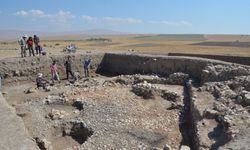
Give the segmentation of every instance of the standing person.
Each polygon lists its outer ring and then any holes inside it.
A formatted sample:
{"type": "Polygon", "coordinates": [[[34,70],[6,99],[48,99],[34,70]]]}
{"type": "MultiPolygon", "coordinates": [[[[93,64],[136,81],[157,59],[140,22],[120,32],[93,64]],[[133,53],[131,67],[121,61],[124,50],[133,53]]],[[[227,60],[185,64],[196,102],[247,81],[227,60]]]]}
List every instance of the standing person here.
{"type": "Polygon", "coordinates": [[[84,67],[84,71],[85,77],[89,77],[89,72],[91,61],[91,59],[87,59],[82,62],[84,67]]]}
{"type": "Polygon", "coordinates": [[[53,84],[55,79],[58,81],[60,81],[59,76],[57,70],[57,68],[56,61],[54,60],[51,66],[51,70],[52,80],[53,84]]]}
{"type": "Polygon", "coordinates": [[[29,56],[33,55],[34,56],[35,56],[33,46],[33,41],[32,37],[29,37],[27,41],[28,48],[29,52],[29,56]]]}
{"type": "Polygon", "coordinates": [[[26,57],[26,42],[25,38],[27,37],[23,36],[19,39],[19,41],[18,42],[20,46],[21,50],[21,57],[26,57]]]}
{"type": "Polygon", "coordinates": [[[69,78],[69,72],[73,80],[74,76],[72,70],[70,57],[69,55],[67,59],[64,64],[64,65],[66,69],[67,81],[69,78]]]}
{"type": "Polygon", "coordinates": [[[36,35],[35,34],[33,39],[34,39],[35,48],[37,56],[38,54],[42,54],[40,52],[40,48],[39,44],[40,40],[38,36],[36,35]]]}

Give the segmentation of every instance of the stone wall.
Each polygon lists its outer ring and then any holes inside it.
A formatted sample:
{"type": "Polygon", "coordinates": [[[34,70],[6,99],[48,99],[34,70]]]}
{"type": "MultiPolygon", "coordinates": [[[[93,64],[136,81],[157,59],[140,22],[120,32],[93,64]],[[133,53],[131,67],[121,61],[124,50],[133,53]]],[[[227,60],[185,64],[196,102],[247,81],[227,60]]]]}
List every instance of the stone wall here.
{"type": "Polygon", "coordinates": [[[250,57],[233,56],[229,56],[217,55],[211,55],[199,54],[195,54],[179,53],[170,53],[167,55],[172,56],[181,56],[196,57],[205,58],[219,60],[229,62],[241,64],[246,65],[250,65],[250,57]]]}
{"type": "Polygon", "coordinates": [[[173,56],[151,55],[147,55],[137,54],[138,55],[130,54],[120,54],[106,53],[104,56],[102,63],[100,67],[100,71],[108,73],[112,75],[119,74],[133,74],[137,73],[146,74],[158,74],[162,76],[167,76],[170,74],[177,72],[182,72],[188,74],[193,78],[198,79],[200,82],[201,78],[202,71],[208,64],[217,65],[215,64],[228,65],[232,65],[232,63],[230,63],[219,61],[200,58],[187,57],[173,56]]]}
{"type": "Polygon", "coordinates": [[[22,119],[15,114],[15,109],[10,106],[9,105],[4,98],[0,92],[0,121],[1,119],[0,128],[0,134],[1,138],[0,143],[0,149],[3,150],[39,150],[39,149],[36,144],[30,137],[27,130],[26,129],[22,119]]]}
{"type": "MultiPolygon", "coordinates": [[[[189,76],[197,81],[203,81],[202,78],[206,79],[206,82],[212,81],[223,80],[223,78],[219,76],[211,77],[210,72],[216,71],[216,66],[214,70],[207,70],[207,74],[204,76],[204,68],[205,70],[209,67],[206,66],[216,65],[220,68],[227,68],[224,66],[229,66],[234,73],[232,76],[236,73],[238,73],[237,68],[241,68],[241,70],[245,71],[244,68],[250,68],[246,66],[237,65],[230,63],[215,60],[200,58],[190,57],[174,56],[152,55],[135,54],[113,53],[92,53],[94,54],[70,55],[73,63],[72,62],[72,67],[73,71],[79,72],[82,77],[83,73],[83,68],[82,61],[86,58],[91,58],[92,60],[91,71],[96,73],[96,69],[99,73],[105,73],[109,75],[132,74],[156,74],[161,76],[166,77],[171,74],[178,72],[182,72],[190,75],[189,76]]],[[[4,76],[6,82],[18,80],[29,80],[34,79],[39,72],[43,73],[45,77],[50,78],[50,66],[53,60],[56,60],[58,66],[59,74],[60,78],[66,78],[64,63],[68,56],[69,55],[57,55],[55,56],[28,57],[26,58],[11,58],[0,60],[0,74],[4,76]]]]}

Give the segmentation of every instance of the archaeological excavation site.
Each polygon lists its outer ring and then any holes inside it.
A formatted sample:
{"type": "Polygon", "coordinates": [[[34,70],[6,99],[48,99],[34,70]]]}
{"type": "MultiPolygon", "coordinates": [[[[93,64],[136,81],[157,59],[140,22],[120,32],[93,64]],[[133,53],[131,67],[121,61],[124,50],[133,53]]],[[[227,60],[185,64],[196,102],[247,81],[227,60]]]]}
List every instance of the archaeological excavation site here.
{"type": "Polygon", "coordinates": [[[5,80],[0,98],[0,117],[1,121],[0,125],[1,133],[0,148],[14,150],[60,150],[64,149],[73,150],[162,150],[250,150],[250,67],[246,65],[205,58],[181,56],[151,55],[131,53],[100,53],[94,53],[63,55],[54,55],[24,58],[7,58],[0,60],[0,71],[5,80]],[[50,65],[53,61],[57,62],[60,77],[61,81],[54,84],[48,84],[45,90],[37,89],[35,81],[38,73],[42,73],[46,79],[51,80],[50,65]],[[75,82],[71,82],[65,79],[66,77],[64,62],[69,55],[71,59],[73,70],[79,72],[80,78],[75,82]],[[84,77],[82,62],[85,58],[92,58],[90,74],[89,78],[84,77]]]}

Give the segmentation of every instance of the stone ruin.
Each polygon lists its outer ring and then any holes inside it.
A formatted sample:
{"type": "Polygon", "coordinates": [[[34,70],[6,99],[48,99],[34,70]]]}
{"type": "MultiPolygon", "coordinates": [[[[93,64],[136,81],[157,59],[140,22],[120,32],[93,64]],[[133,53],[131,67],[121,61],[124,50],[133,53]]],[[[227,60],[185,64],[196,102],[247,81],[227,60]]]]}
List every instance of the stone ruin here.
{"type": "Polygon", "coordinates": [[[48,91],[41,91],[31,86],[37,73],[42,71],[48,79],[50,75],[48,67],[52,60],[56,60],[59,65],[60,76],[65,76],[62,64],[66,56],[57,56],[33,58],[6,59],[0,61],[0,70],[5,79],[5,86],[2,92],[5,97],[1,98],[2,115],[0,116],[3,121],[0,126],[7,133],[1,132],[1,137],[14,140],[1,140],[0,149],[17,149],[22,146],[26,149],[40,149],[44,150],[59,149],[153,149],[173,150],[178,149],[185,150],[192,149],[196,150],[215,149],[249,149],[250,129],[250,67],[241,65],[206,59],[185,57],[123,54],[103,54],[97,53],[90,56],[80,55],[72,55],[74,71],[84,74],[80,63],[84,57],[92,57],[93,62],[91,68],[92,77],[79,79],[75,84],[66,81],[50,86],[48,91]],[[7,122],[17,122],[12,126],[8,127],[7,122]],[[13,137],[14,132],[17,128],[21,130],[13,137]],[[7,117],[6,112],[11,115],[7,117]]]}

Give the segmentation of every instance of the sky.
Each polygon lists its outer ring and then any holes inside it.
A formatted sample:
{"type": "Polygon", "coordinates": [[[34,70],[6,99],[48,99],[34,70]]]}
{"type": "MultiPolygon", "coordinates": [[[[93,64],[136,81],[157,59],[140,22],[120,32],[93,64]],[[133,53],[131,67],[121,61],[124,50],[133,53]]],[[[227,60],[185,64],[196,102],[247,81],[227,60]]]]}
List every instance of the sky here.
{"type": "Polygon", "coordinates": [[[105,29],[127,33],[140,33],[185,34],[250,34],[250,0],[1,0],[2,2],[0,6],[0,30],[19,30],[32,31],[55,32],[81,31],[93,29],[105,29]]]}

